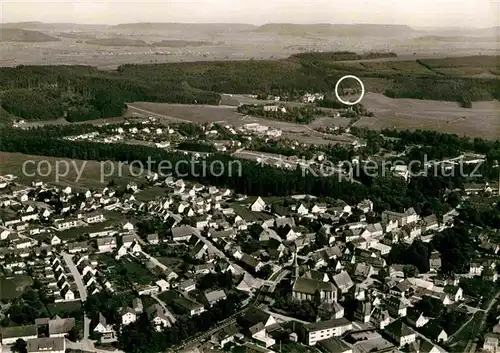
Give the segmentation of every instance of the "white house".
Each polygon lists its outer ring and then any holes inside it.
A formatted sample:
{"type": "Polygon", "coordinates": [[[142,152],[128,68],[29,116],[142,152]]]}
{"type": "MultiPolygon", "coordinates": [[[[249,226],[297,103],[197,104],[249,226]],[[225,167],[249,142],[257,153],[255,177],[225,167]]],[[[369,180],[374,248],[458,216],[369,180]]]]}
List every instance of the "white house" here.
{"type": "Polygon", "coordinates": [[[52,246],[55,246],[61,244],[61,239],[55,235],[51,238],[50,242],[52,246]]]}
{"type": "Polygon", "coordinates": [[[100,252],[109,252],[113,251],[116,247],[117,246],[115,237],[107,237],[105,238],[101,238],[97,239],[97,243],[99,251],[100,252]]]}
{"type": "Polygon", "coordinates": [[[156,281],[156,285],[158,286],[159,292],[163,292],[169,290],[170,288],[170,283],[163,279],[159,279],[161,280],[156,281]]]}
{"type": "Polygon", "coordinates": [[[350,330],[352,330],[353,327],[351,322],[344,318],[338,319],[333,319],[326,321],[321,321],[311,324],[305,325],[306,340],[306,344],[311,346],[315,345],[319,341],[325,340],[333,337],[337,337],[350,330]]]}
{"type": "Polygon", "coordinates": [[[136,321],[137,317],[137,316],[136,312],[132,309],[128,307],[124,309],[123,310],[121,314],[122,323],[123,325],[127,325],[136,321]]]}
{"type": "Polygon", "coordinates": [[[265,210],[266,204],[260,196],[254,201],[255,202],[251,204],[250,209],[255,212],[261,212],[265,210]]]}

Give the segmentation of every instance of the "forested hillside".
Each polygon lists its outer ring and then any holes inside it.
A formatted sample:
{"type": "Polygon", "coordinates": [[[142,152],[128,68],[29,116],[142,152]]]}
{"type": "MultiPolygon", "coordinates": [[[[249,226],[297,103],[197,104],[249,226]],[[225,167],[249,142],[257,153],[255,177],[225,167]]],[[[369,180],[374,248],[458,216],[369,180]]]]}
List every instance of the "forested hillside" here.
{"type": "MultiPolygon", "coordinates": [[[[435,65],[427,65],[413,61],[352,63],[339,61],[359,58],[353,53],[341,52],[337,53],[312,53],[294,56],[286,60],[201,62],[120,66],[117,71],[100,71],[94,68],[81,66],[24,66],[0,69],[0,96],[2,108],[13,115],[30,120],[45,120],[63,117],[70,121],[80,121],[121,115],[125,102],[139,101],[193,104],[219,104],[221,93],[240,93],[294,95],[309,92],[332,93],[338,79],[346,74],[356,75],[366,80],[367,89],[375,89],[371,82],[378,82],[377,91],[384,90],[389,97],[443,100],[463,102],[482,100],[500,99],[500,79],[461,77],[460,70],[466,70],[463,60],[445,59],[449,68],[456,64],[455,74],[446,76],[435,70],[435,65]]],[[[477,57],[477,61],[486,58],[480,68],[489,72],[500,69],[490,57],[477,57]]],[[[377,55],[368,52],[369,57],[377,55]]]]}

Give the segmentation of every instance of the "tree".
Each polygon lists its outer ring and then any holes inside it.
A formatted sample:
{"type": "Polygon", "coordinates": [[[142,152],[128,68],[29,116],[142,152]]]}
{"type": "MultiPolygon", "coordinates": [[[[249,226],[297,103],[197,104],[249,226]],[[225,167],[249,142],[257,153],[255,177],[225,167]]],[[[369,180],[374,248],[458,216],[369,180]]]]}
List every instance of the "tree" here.
{"type": "Polygon", "coordinates": [[[273,268],[270,264],[266,264],[260,268],[257,274],[262,278],[268,279],[269,277],[273,272],[273,268]]]}
{"type": "Polygon", "coordinates": [[[328,245],[329,241],[326,231],[322,226],[318,231],[315,238],[315,243],[318,248],[322,248],[328,245]]]}
{"type": "Polygon", "coordinates": [[[13,352],[22,353],[27,353],[27,343],[22,339],[17,339],[15,343],[12,345],[11,349],[13,352]]]}
{"type": "Polygon", "coordinates": [[[416,277],[417,277],[419,273],[417,267],[413,265],[406,265],[404,266],[403,267],[403,271],[405,278],[416,277]]]}
{"type": "Polygon", "coordinates": [[[429,317],[437,317],[443,312],[445,307],[439,299],[434,298],[430,296],[424,295],[421,300],[415,304],[415,308],[426,316],[429,317]]]}
{"type": "Polygon", "coordinates": [[[321,299],[321,295],[319,291],[317,289],[314,294],[313,302],[315,306],[319,307],[320,306],[322,302],[321,299]]]}

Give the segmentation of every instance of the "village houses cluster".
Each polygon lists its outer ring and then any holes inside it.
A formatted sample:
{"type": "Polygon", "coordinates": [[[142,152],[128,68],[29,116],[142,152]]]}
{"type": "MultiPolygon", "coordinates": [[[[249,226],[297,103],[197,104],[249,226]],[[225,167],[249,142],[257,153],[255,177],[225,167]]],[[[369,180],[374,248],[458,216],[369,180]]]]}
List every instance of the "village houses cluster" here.
{"type": "MultiPolygon", "coordinates": [[[[432,253],[429,260],[430,273],[408,275],[403,265],[386,263],[392,247],[399,243],[430,242],[435,234],[452,225],[457,212],[453,210],[438,218],[435,214],[421,218],[412,207],[401,213],[386,211],[376,214],[369,199],[352,206],[341,200],[325,203],[306,195],[296,195],[286,205],[265,201],[265,197],[250,198],[227,189],[191,183],[171,177],[164,179],[153,173],[139,184],[130,181],[119,193],[118,187],[110,186],[97,190],[76,190],[70,186],[56,187],[37,180],[28,186],[17,183],[15,175],[2,176],[5,182],[0,191],[0,264],[3,278],[16,288],[19,279],[35,280],[43,285],[55,303],[82,302],[99,293],[118,294],[123,290],[115,266],[123,266],[124,272],[145,271],[146,275],[131,281],[135,298],[120,309],[118,322],[100,312],[84,321],[84,340],[95,335],[102,344],[115,342],[123,326],[133,323],[144,312],[158,331],[167,330],[183,315],[193,317],[208,311],[218,302],[226,299],[232,289],[247,298],[241,304],[246,313],[236,322],[213,332],[209,337],[212,344],[221,347],[231,342],[272,351],[277,342],[275,335],[285,322],[291,322],[290,339],[305,345],[319,347],[326,352],[380,352],[392,347],[394,352],[410,345],[415,352],[436,353],[454,332],[446,332],[438,317],[432,317],[418,309],[421,301],[436,302],[447,310],[460,311],[469,316],[471,308],[463,304],[464,294],[456,278],[443,278],[436,275],[442,265],[439,252],[432,253]],[[294,313],[276,309],[260,297],[273,298],[280,286],[288,282],[294,304],[313,302],[318,306],[318,319],[311,322],[293,318],[294,313]],[[217,273],[230,274],[235,289],[213,288],[199,292],[201,277],[217,273]],[[161,249],[187,249],[187,255],[196,265],[185,267],[166,262],[154,254],[161,249]],[[150,231],[144,233],[139,224],[152,218],[168,225],[168,232],[150,231]],[[249,236],[260,245],[259,250],[249,251],[249,236]],[[317,232],[307,227],[308,222],[319,222],[322,228],[317,232]],[[327,240],[319,248],[319,232],[327,240]],[[382,282],[373,277],[385,273],[382,282]],[[355,215],[357,220],[348,222],[355,215]]],[[[27,341],[28,352],[65,352],[66,338],[80,317],[62,319],[58,316],[50,318],[41,317],[30,325],[4,327],[0,331],[2,345],[10,345],[21,339],[27,341]],[[43,326],[48,326],[48,335],[41,334],[43,326]]],[[[478,276],[490,281],[496,281],[495,261],[478,259],[470,264],[469,277],[478,276]]],[[[495,352],[499,349],[498,339],[493,336],[485,341],[485,349],[495,352]]],[[[485,237],[482,248],[498,253],[500,245],[485,237]]]]}

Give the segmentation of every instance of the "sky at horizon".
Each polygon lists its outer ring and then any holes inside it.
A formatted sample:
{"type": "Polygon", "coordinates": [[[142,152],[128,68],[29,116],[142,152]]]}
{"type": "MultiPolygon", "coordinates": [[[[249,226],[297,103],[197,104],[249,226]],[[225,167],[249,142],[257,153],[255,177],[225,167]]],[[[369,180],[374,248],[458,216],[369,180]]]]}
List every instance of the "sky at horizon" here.
{"type": "Polygon", "coordinates": [[[141,1],[119,0],[90,0],[80,1],[58,0],[47,1],[37,0],[24,1],[20,0],[0,0],[0,23],[11,22],[34,21],[47,22],[67,22],[87,24],[114,24],[135,22],[246,23],[258,25],[271,22],[304,23],[341,23],[404,24],[414,27],[487,27],[500,26],[500,0],[308,0],[199,0],[193,1],[171,0],[141,1]]]}

